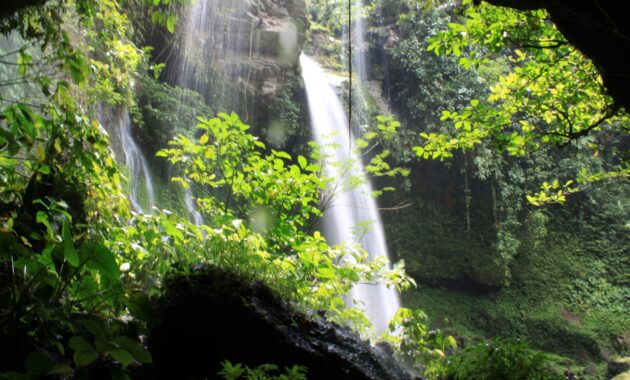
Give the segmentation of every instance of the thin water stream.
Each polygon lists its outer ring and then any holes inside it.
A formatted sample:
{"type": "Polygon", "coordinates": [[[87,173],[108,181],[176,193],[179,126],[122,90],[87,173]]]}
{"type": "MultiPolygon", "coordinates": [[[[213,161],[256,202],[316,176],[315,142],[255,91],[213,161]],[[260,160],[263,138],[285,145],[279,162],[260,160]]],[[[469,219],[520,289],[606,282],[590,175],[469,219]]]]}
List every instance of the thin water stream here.
{"type": "Polygon", "coordinates": [[[121,145],[125,155],[125,161],[130,177],[130,185],[129,198],[134,210],[143,213],[150,214],[155,204],[155,197],[152,178],[146,158],[134,139],[131,132],[131,122],[128,110],[126,108],[118,111],[115,119],[116,123],[116,130],[118,131],[121,145]],[[142,184],[144,187],[145,201],[141,202],[140,198],[142,184]]]}

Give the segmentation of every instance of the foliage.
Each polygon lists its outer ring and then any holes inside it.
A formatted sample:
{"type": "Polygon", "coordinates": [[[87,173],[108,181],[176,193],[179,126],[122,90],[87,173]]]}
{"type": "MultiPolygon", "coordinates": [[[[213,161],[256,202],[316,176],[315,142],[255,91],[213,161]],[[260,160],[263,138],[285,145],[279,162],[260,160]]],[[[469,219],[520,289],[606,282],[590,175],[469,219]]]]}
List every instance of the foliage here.
{"type": "Polygon", "coordinates": [[[381,259],[366,263],[366,253],[358,247],[329,246],[319,232],[309,232],[321,212],[319,208],[325,180],[319,177],[321,165],[309,163],[305,157],[297,156],[297,163],[291,163],[292,157],[285,152],[272,150],[264,155],[264,144],[248,133],[249,126],[242,123],[237,115],[219,114],[218,118],[200,120],[198,127],[201,133],[195,141],[181,135],[171,142],[171,147],[158,152],[182,171],[184,176],[172,179],[186,187],[192,183],[210,189],[208,195],[197,199],[198,207],[210,225],[201,227],[206,234],[204,241],[217,237],[219,241],[210,251],[212,263],[263,279],[300,304],[311,309],[327,311],[332,319],[343,320],[348,317],[356,322],[366,321],[352,309],[343,309],[343,296],[358,280],[376,281],[380,278],[386,279],[398,287],[405,287],[410,284],[399,265],[394,272],[385,273],[385,264],[381,259]],[[357,264],[337,265],[346,254],[356,258],[357,264]],[[238,250],[232,254],[233,249],[228,249],[231,244],[238,250]]]}
{"type": "Polygon", "coordinates": [[[134,119],[139,127],[138,140],[142,145],[149,148],[149,153],[154,154],[162,147],[166,146],[169,141],[179,134],[183,134],[192,137],[197,115],[204,115],[212,113],[201,95],[194,91],[170,85],[156,80],[148,75],[144,75],[141,79],[137,102],[138,106],[134,113],[134,119]]]}
{"type": "Polygon", "coordinates": [[[218,265],[255,276],[274,284],[284,295],[310,310],[326,310],[333,319],[365,323],[365,319],[357,310],[345,309],[342,297],[358,280],[375,281],[381,277],[404,286],[406,278],[397,272],[386,273],[383,261],[365,263],[365,253],[355,248],[328,246],[320,233],[306,233],[317,214],[319,197],[318,167],[299,155],[296,165],[287,153],[273,151],[267,157],[262,154],[264,147],[253,138],[235,115],[202,123],[207,128],[198,141],[220,143],[213,152],[212,145],[194,147],[181,136],[177,140],[196,154],[184,162],[193,164],[187,178],[219,191],[211,197],[200,198],[201,209],[213,218],[211,225],[195,226],[165,210],[152,216],[132,214],[122,192],[121,178],[101,127],[84,113],[91,101],[102,100],[111,105],[133,104],[132,86],[144,54],[125,39],[128,25],[116,2],[106,1],[91,8],[80,25],[86,29],[86,43],[95,50],[90,59],[71,46],[64,31],[42,44],[56,43],[55,55],[37,57],[24,50],[15,51],[17,75],[41,84],[41,106],[31,107],[15,96],[2,112],[2,248],[1,307],[2,340],[15,343],[3,348],[1,368],[21,371],[30,376],[49,373],[81,374],[107,362],[113,375],[121,373],[121,367],[150,361],[150,357],[138,340],[138,331],[149,316],[146,309],[146,294],[156,293],[163,276],[171,270],[188,270],[194,264],[218,265]],[[47,65],[67,70],[77,87],[61,78],[54,82],[46,76],[28,77],[35,57],[47,65]],[[128,311],[140,322],[136,330],[116,320],[128,311]],[[342,267],[338,264],[347,253],[356,257],[358,263],[342,267]]]}
{"type": "Polygon", "coordinates": [[[348,16],[347,12],[348,8],[348,3],[344,1],[332,0],[314,0],[310,6],[310,14],[313,20],[324,26],[329,30],[333,32],[333,35],[340,36],[345,25],[347,24],[348,16]]]}
{"type": "Polygon", "coordinates": [[[3,342],[0,370],[13,369],[27,374],[12,373],[11,377],[24,378],[47,374],[69,375],[83,373],[103,361],[109,361],[114,375],[133,362],[150,362],[150,356],[127,324],[115,320],[133,305],[119,268],[120,252],[108,246],[108,235],[119,222],[126,223],[130,215],[128,204],[122,192],[121,177],[109,148],[109,142],[100,125],[88,116],[94,101],[109,100],[111,105],[130,101],[133,77],[143,58],[143,53],[125,39],[129,25],[116,2],[59,1],[21,11],[2,25],[14,33],[6,37],[20,46],[4,53],[0,65],[14,78],[2,83],[9,91],[3,91],[0,142],[0,229],[2,249],[0,264],[2,301],[0,305],[0,338],[3,342]]]}
{"type": "MultiPolygon", "coordinates": [[[[390,141],[396,136],[401,124],[391,116],[377,115],[375,127],[369,127],[360,138],[355,138],[356,150],[356,156],[370,157],[364,167],[365,173],[377,177],[389,177],[394,178],[407,177],[410,172],[407,168],[391,165],[391,152],[388,146],[390,141]]],[[[372,192],[373,196],[378,197],[384,192],[389,191],[394,191],[395,187],[389,186],[372,192]]]]}
{"type": "Polygon", "coordinates": [[[273,364],[266,364],[260,365],[254,368],[253,369],[247,366],[243,366],[241,363],[233,364],[230,361],[226,360],[222,362],[223,369],[218,373],[224,380],[234,380],[238,379],[255,380],[306,380],[307,368],[296,365],[290,368],[284,367],[284,373],[281,372],[276,374],[273,373],[279,371],[278,367],[273,364]]]}
{"type": "Polygon", "coordinates": [[[34,201],[44,209],[37,212],[37,223],[43,227],[41,233],[35,230],[28,238],[8,229],[2,231],[2,256],[0,264],[6,274],[2,279],[3,287],[0,322],[3,340],[18,350],[11,352],[3,352],[2,369],[8,365],[21,366],[20,358],[31,350],[25,363],[27,373],[34,371],[41,373],[70,373],[73,369],[54,358],[73,354],[72,358],[77,370],[90,366],[99,358],[109,357],[125,367],[135,361],[150,362],[150,356],[134,335],[130,336],[124,323],[111,319],[119,314],[129,303],[115,254],[103,244],[90,238],[75,238],[78,231],[85,235],[85,228],[72,223],[72,218],[68,211],[68,204],[62,201],[45,202],[38,199],[34,201]],[[52,350],[53,356],[42,364],[39,360],[34,365],[31,359],[34,355],[41,355],[38,350],[52,350]],[[46,365],[37,370],[31,366],[46,365]],[[36,247],[43,247],[41,253],[36,247]]]}
{"type": "Polygon", "coordinates": [[[430,330],[427,326],[428,319],[426,314],[420,309],[413,310],[406,308],[400,308],[390,322],[389,330],[394,334],[386,340],[395,345],[397,354],[404,363],[419,371],[428,378],[434,378],[442,373],[445,364],[444,359],[447,353],[457,348],[457,344],[455,340],[452,336],[444,334],[440,329],[434,329],[430,330]]]}
{"type": "MultiPolygon", "coordinates": [[[[425,141],[415,149],[418,155],[425,158],[450,158],[454,149],[470,150],[484,142],[501,152],[514,156],[523,156],[549,146],[564,146],[577,143],[585,136],[595,136],[588,147],[596,157],[605,146],[605,135],[618,134],[620,139],[627,135],[628,118],[603,92],[601,79],[592,63],[566,41],[550,20],[544,10],[521,12],[505,8],[486,5],[472,6],[470,1],[464,1],[466,20],[462,23],[449,23],[448,30],[440,32],[432,39],[428,49],[438,54],[448,54],[459,57],[459,64],[466,68],[493,65],[491,57],[508,56],[510,70],[489,86],[490,94],[486,99],[473,99],[468,106],[443,111],[441,119],[454,127],[449,133],[421,135],[425,141]]],[[[577,178],[582,188],[588,183],[613,177],[627,178],[629,169],[622,149],[618,151],[607,149],[606,163],[610,166],[598,175],[587,175],[577,178]]],[[[567,188],[551,196],[545,191],[530,198],[533,203],[562,202],[567,193],[575,192],[577,188],[567,188]]]]}
{"type": "Polygon", "coordinates": [[[336,70],[344,70],[343,65],[340,61],[342,57],[343,43],[338,37],[334,37],[333,33],[325,26],[314,20],[310,20],[310,25],[309,32],[307,35],[307,41],[304,46],[304,52],[312,56],[316,56],[319,63],[324,67],[336,70]]]}
{"type": "Polygon", "coordinates": [[[294,100],[291,91],[287,88],[295,88],[300,85],[293,81],[290,85],[284,86],[278,90],[271,105],[269,114],[271,117],[266,133],[266,141],[275,148],[284,148],[288,150],[287,141],[290,136],[295,136],[301,132],[301,115],[300,104],[294,100]]]}
{"type": "Polygon", "coordinates": [[[527,379],[564,379],[562,375],[551,370],[548,366],[548,359],[543,353],[529,349],[527,343],[521,341],[511,342],[500,339],[496,339],[489,343],[482,343],[465,347],[462,352],[450,357],[447,363],[446,374],[456,379],[504,379],[508,380],[527,379]]]}
{"type": "Polygon", "coordinates": [[[381,13],[390,13],[391,9],[401,8],[395,23],[395,32],[401,39],[394,45],[389,53],[389,61],[384,84],[395,111],[399,113],[404,126],[393,140],[388,145],[398,162],[410,162],[414,158],[413,147],[421,143],[420,132],[441,131],[442,126],[439,120],[439,109],[457,108],[467,104],[470,98],[483,95],[483,86],[476,73],[465,70],[458,65],[456,60],[449,56],[437,56],[427,51],[428,38],[446,26],[454,17],[452,7],[442,7],[423,11],[419,3],[409,4],[403,1],[392,1],[382,4],[380,11],[372,16],[372,23],[381,23],[381,13]]]}
{"type": "Polygon", "coordinates": [[[165,26],[170,33],[174,33],[178,20],[179,20],[177,11],[179,6],[185,5],[190,3],[190,0],[140,0],[145,7],[147,7],[147,11],[152,21],[155,25],[165,26]]]}
{"type": "MultiPolygon", "coordinates": [[[[556,207],[555,213],[539,209],[532,211],[522,228],[528,237],[519,237],[522,242],[518,253],[510,265],[512,278],[510,286],[495,290],[488,294],[471,293],[472,286],[465,284],[458,286],[461,276],[447,280],[452,289],[425,286],[403,295],[407,307],[421,307],[429,311],[431,325],[441,327],[461,341],[468,342],[495,336],[529,339],[536,349],[565,356],[564,365],[574,365],[573,359],[585,367],[589,362],[598,362],[602,351],[623,352],[623,348],[612,343],[630,327],[625,317],[630,307],[626,293],[628,286],[621,273],[628,266],[624,247],[628,241],[615,238],[625,228],[610,219],[604,223],[603,207],[593,204],[594,210],[589,211],[584,205],[569,201],[564,207],[556,207]],[[441,321],[446,316],[452,323],[445,327],[441,321]],[[578,213],[589,218],[576,221],[578,213]]],[[[449,258],[437,258],[448,264],[435,263],[433,257],[424,255],[420,259],[432,267],[426,271],[439,278],[454,265],[449,258]]],[[[406,262],[413,268],[414,260],[407,257],[406,262]]]]}
{"type": "MultiPolygon", "coordinates": [[[[411,178],[412,190],[404,200],[402,195],[393,195],[397,203],[411,203],[411,207],[384,214],[390,245],[399,258],[404,258],[410,273],[423,283],[454,288],[449,294],[467,290],[477,295],[511,286],[527,294],[553,292],[560,299],[567,299],[567,293],[555,290],[569,286],[564,280],[573,276],[580,278],[587,270],[552,273],[539,267],[522,267],[521,260],[535,249],[537,258],[543,262],[543,250],[572,262],[575,258],[544,237],[531,239],[522,232],[535,228],[531,207],[525,201],[561,201],[576,192],[576,178],[580,178],[578,189],[588,189],[591,195],[586,199],[574,195],[573,214],[560,214],[556,208],[543,215],[558,225],[562,219],[574,231],[582,230],[589,222],[573,223],[578,215],[592,215],[619,203],[625,205],[627,197],[610,194],[609,201],[604,201],[592,178],[595,172],[602,178],[619,163],[624,147],[623,130],[616,131],[608,129],[558,149],[552,144],[541,145],[522,156],[513,154],[504,147],[499,153],[494,139],[482,139],[466,151],[443,150],[454,156],[446,161],[414,163],[411,178]],[[529,270],[563,279],[562,283],[539,287],[522,286],[520,280],[529,270]]],[[[413,155],[429,159],[434,155],[439,159],[443,158],[437,151],[425,150],[427,141],[436,141],[436,145],[458,144],[455,127],[466,128],[465,120],[439,120],[441,108],[449,111],[473,108],[472,117],[479,117],[476,111],[491,93],[488,87],[510,73],[516,65],[513,52],[506,45],[492,54],[486,54],[478,67],[457,65],[461,57],[469,58],[474,50],[486,53],[482,38],[477,47],[460,49],[462,54],[428,54],[429,37],[440,38],[440,31],[468,21],[459,15],[466,7],[459,8],[448,5],[425,9],[403,2],[386,2],[391,9],[403,9],[395,27],[389,25],[402,40],[391,49],[390,61],[385,62],[389,71],[393,104],[402,115],[403,127],[393,141],[393,158],[399,161],[411,161],[413,155]]],[[[599,248],[591,250],[580,264],[589,269],[593,258],[607,255],[609,248],[623,243],[609,234],[610,239],[597,239],[599,248]]],[[[588,281],[590,290],[603,289],[603,293],[618,299],[620,287],[610,284],[610,292],[604,284],[588,281]]],[[[519,316],[518,307],[514,305],[514,318],[520,326],[534,324],[528,317],[519,316]]],[[[474,315],[482,320],[499,318],[499,311],[488,313],[476,309],[474,315]]],[[[471,312],[466,310],[454,314],[445,306],[440,312],[454,319],[471,312]]],[[[599,310],[599,318],[615,318],[613,309],[607,307],[599,310]]],[[[502,299],[497,303],[513,305],[519,298],[515,294],[513,299],[502,299]]],[[[608,260],[604,277],[617,265],[608,260]]],[[[602,223],[617,223],[628,218],[621,216],[602,223]]],[[[568,234],[566,239],[586,242],[576,235],[568,234]]],[[[601,343],[612,335],[609,330],[605,335],[598,335],[601,343]]],[[[452,38],[465,38],[467,33],[453,34],[452,38]]],[[[483,331],[492,335],[493,328],[484,326],[483,331]]],[[[490,11],[474,8],[484,16],[490,11]]],[[[617,188],[627,188],[626,184],[616,183],[617,188]]],[[[543,275],[536,279],[549,284],[543,275]]],[[[372,22],[380,25],[381,20],[375,17],[372,22]]],[[[447,50],[451,45],[445,42],[442,47],[447,50]]],[[[552,265],[564,267],[559,260],[552,265]]],[[[614,331],[624,331],[618,324],[614,331]]],[[[448,305],[453,308],[459,299],[448,305]]],[[[507,328],[502,333],[511,334],[507,328]]]]}
{"type": "MultiPolygon", "coordinates": [[[[364,327],[368,324],[359,309],[344,307],[343,297],[358,281],[382,281],[399,288],[410,285],[401,265],[388,272],[384,260],[366,261],[367,254],[359,247],[329,246],[319,232],[312,231],[326,179],[318,177],[322,167],[303,157],[266,149],[234,114],[201,121],[197,137],[180,135],[160,155],[168,158],[185,174],[174,179],[186,186],[192,183],[211,193],[197,198],[199,209],[206,214],[207,225],[196,226],[166,209],[149,216],[131,212],[122,187],[123,179],[101,125],[90,117],[108,107],[134,107],[138,72],[146,68],[147,53],[130,42],[130,25],[118,1],[53,2],[25,12],[3,26],[3,31],[15,30],[14,40],[23,45],[3,53],[2,70],[16,76],[2,84],[12,90],[3,93],[0,123],[0,337],[2,341],[0,371],[11,370],[6,376],[19,378],[58,374],[81,377],[106,367],[112,376],[125,378],[128,367],[152,361],[139,338],[149,317],[147,297],[158,292],[163,277],[171,271],[189,271],[195,265],[216,265],[262,279],[306,311],[323,310],[331,319],[364,327]],[[355,264],[339,265],[348,254],[356,259],[355,264]],[[18,87],[30,83],[29,91],[18,87]]],[[[166,124],[174,121],[177,128],[187,124],[190,114],[173,121],[164,114],[174,104],[165,97],[173,89],[146,79],[145,84],[160,109],[142,109],[166,124]]],[[[163,10],[178,2],[163,0],[146,2],[154,22],[173,30],[175,18],[163,10]]],[[[245,370],[254,378],[271,374],[272,366],[245,370]]],[[[379,160],[370,172],[400,173],[379,160]]],[[[303,378],[303,371],[296,366],[278,377],[303,378]]],[[[195,101],[195,112],[205,109],[198,95],[180,91],[195,101]]],[[[383,121],[384,134],[396,125],[391,121],[383,121]]],[[[286,121],[295,124],[295,112],[286,121]]]]}
{"type": "Polygon", "coordinates": [[[134,45],[129,39],[130,21],[121,9],[120,4],[114,0],[99,1],[93,8],[93,17],[86,19],[83,23],[82,27],[85,32],[86,38],[84,44],[86,50],[85,54],[89,57],[90,81],[88,88],[88,93],[96,98],[94,100],[102,102],[110,106],[125,104],[133,104],[133,89],[134,81],[137,77],[136,73],[139,66],[144,63],[145,53],[134,45]]]}
{"type": "Polygon", "coordinates": [[[210,188],[215,195],[197,200],[201,209],[216,227],[228,223],[235,219],[245,220],[255,230],[268,234],[269,242],[278,242],[271,246],[272,250],[280,252],[290,249],[290,241],[283,239],[291,237],[299,241],[299,232],[309,228],[313,217],[319,215],[318,204],[319,180],[312,174],[320,170],[318,165],[308,165],[304,157],[298,158],[298,165],[285,166],[285,161],[292,159],[287,153],[272,150],[271,155],[263,156],[264,144],[245,132],[250,128],[241,122],[236,115],[219,114],[220,118],[200,119],[199,129],[202,133],[196,142],[180,134],[170,145],[173,147],[157,153],[161,157],[167,157],[172,164],[183,167],[183,177],[174,177],[173,181],[179,182],[186,187],[190,181],[210,188]]]}

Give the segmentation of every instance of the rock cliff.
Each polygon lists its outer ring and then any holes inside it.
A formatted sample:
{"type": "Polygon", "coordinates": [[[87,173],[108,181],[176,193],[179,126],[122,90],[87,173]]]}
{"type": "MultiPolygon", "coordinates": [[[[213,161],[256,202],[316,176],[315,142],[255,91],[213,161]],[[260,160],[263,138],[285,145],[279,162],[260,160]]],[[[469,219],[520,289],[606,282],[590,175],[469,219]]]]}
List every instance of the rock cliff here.
{"type": "Polygon", "coordinates": [[[227,0],[219,2],[200,0],[181,12],[185,15],[179,24],[173,40],[168,42],[167,79],[171,84],[195,90],[204,96],[208,104],[217,111],[239,113],[244,120],[250,122],[254,120],[259,124],[266,124],[269,118],[268,109],[282,89],[296,86],[292,83],[298,72],[298,60],[308,27],[304,0],[227,0]]]}

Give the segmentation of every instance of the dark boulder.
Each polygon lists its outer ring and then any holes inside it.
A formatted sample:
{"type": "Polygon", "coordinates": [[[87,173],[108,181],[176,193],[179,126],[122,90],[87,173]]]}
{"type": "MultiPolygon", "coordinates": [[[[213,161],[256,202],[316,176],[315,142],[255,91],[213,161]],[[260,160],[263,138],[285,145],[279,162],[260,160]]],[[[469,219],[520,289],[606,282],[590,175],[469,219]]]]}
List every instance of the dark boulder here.
{"type": "Polygon", "coordinates": [[[154,360],[154,372],[151,377],[164,379],[215,378],[223,360],[255,367],[262,364],[275,364],[281,368],[296,365],[308,367],[308,379],[370,379],[379,380],[412,378],[384,349],[373,347],[352,331],[316,317],[309,317],[297,311],[276,295],[265,285],[216,269],[205,269],[189,275],[171,277],[165,285],[166,292],[157,302],[155,309],[156,321],[150,326],[148,344],[154,360]]]}

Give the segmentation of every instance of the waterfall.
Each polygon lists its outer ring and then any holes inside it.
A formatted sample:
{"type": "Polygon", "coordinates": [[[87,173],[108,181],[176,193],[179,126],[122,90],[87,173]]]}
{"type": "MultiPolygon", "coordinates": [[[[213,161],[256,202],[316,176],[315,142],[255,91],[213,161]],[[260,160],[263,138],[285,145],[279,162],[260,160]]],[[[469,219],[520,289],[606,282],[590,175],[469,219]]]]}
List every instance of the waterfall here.
{"type": "Polygon", "coordinates": [[[351,92],[352,96],[350,100],[352,104],[352,113],[351,117],[352,127],[352,132],[357,136],[362,136],[365,126],[368,122],[367,105],[366,107],[367,97],[364,86],[367,81],[367,62],[365,52],[365,32],[363,12],[363,0],[354,0],[352,8],[352,13],[351,17],[352,23],[344,32],[350,44],[345,47],[350,49],[348,54],[352,64],[352,71],[348,74],[352,76],[352,87],[351,92]]]}
{"type": "Polygon", "coordinates": [[[362,131],[362,123],[366,123],[366,114],[365,97],[363,85],[367,80],[367,66],[365,54],[365,47],[364,34],[365,32],[363,16],[363,0],[355,0],[354,5],[354,26],[352,32],[354,39],[354,46],[355,53],[353,56],[353,70],[357,75],[356,87],[352,90],[354,95],[351,100],[354,105],[354,112],[356,115],[359,126],[358,131],[362,131]]]}
{"type": "Polygon", "coordinates": [[[201,226],[204,222],[203,216],[201,214],[197,209],[197,207],[193,198],[192,190],[189,187],[184,194],[184,201],[187,208],[189,214],[192,220],[197,226],[201,226]]]}
{"type": "Polygon", "coordinates": [[[140,213],[150,214],[155,204],[155,197],[152,179],[148,163],[143,153],[133,138],[131,131],[131,121],[127,107],[121,107],[114,109],[108,109],[100,105],[97,108],[98,120],[109,133],[113,149],[119,159],[124,155],[125,164],[128,171],[129,179],[129,189],[128,196],[133,210],[140,213]],[[144,195],[144,200],[140,199],[141,195],[144,195]]]}
{"type": "Polygon", "coordinates": [[[230,112],[240,110],[246,100],[241,91],[247,86],[250,74],[245,65],[257,52],[259,35],[254,32],[253,24],[254,20],[247,17],[250,3],[240,0],[197,0],[188,6],[182,30],[181,41],[175,62],[169,67],[169,76],[173,84],[199,92],[220,111],[230,112]],[[243,56],[242,52],[249,52],[248,57],[243,56]]]}
{"type": "MultiPolygon", "coordinates": [[[[225,110],[239,110],[240,97],[238,93],[232,86],[242,80],[244,74],[240,72],[240,63],[236,54],[248,45],[251,53],[251,26],[247,25],[240,16],[246,12],[247,3],[240,0],[225,0],[219,1],[199,0],[189,4],[181,33],[182,40],[175,63],[170,66],[169,76],[175,85],[196,91],[208,98],[216,99],[212,103],[216,106],[225,110]],[[207,80],[219,74],[236,80],[207,80]],[[208,68],[217,72],[207,72],[208,68]]],[[[197,207],[192,191],[189,187],[185,192],[183,199],[191,220],[197,225],[203,224],[203,218],[197,207]]]]}
{"type": "MultiPolygon", "coordinates": [[[[372,196],[372,188],[368,179],[363,177],[362,185],[355,189],[344,192],[335,197],[330,206],[325,212],[323,218],[323,231],[329,243],[352,245],[359,242],[368,253],[370,260],[380,256],[388,257],[384,231],[376,202],[372,196]],[[371,229],[361,236],[355,236],[356,231],[360,228],[362,222],[372,222],[371,229]]],[[[356,161],[355,167],[339,179],[345,183],[340,184],[340,188],[348,188],[350,177],[361,176],[364,171],[361,161],[352,153],[347,118],[338,96],[329,82],[329,78],[317,63],[303,54],[300,58],[303,79],[306,89],[313,136],[317,144],[324,145],[332,135],[334,145],[332,157],[341,163],[349,159],[356,161]]],[[[400,306],[398,294],[394,289],[387,288],[384,284],[361,284],[354,287],[348,297],[348,304],[363,303],[368,318],[378,332],[386,331],[389,321],[400,306]]],[[[324,169],[328,175],[338,179],[341,174],[328,164],[324,169]]]]}

